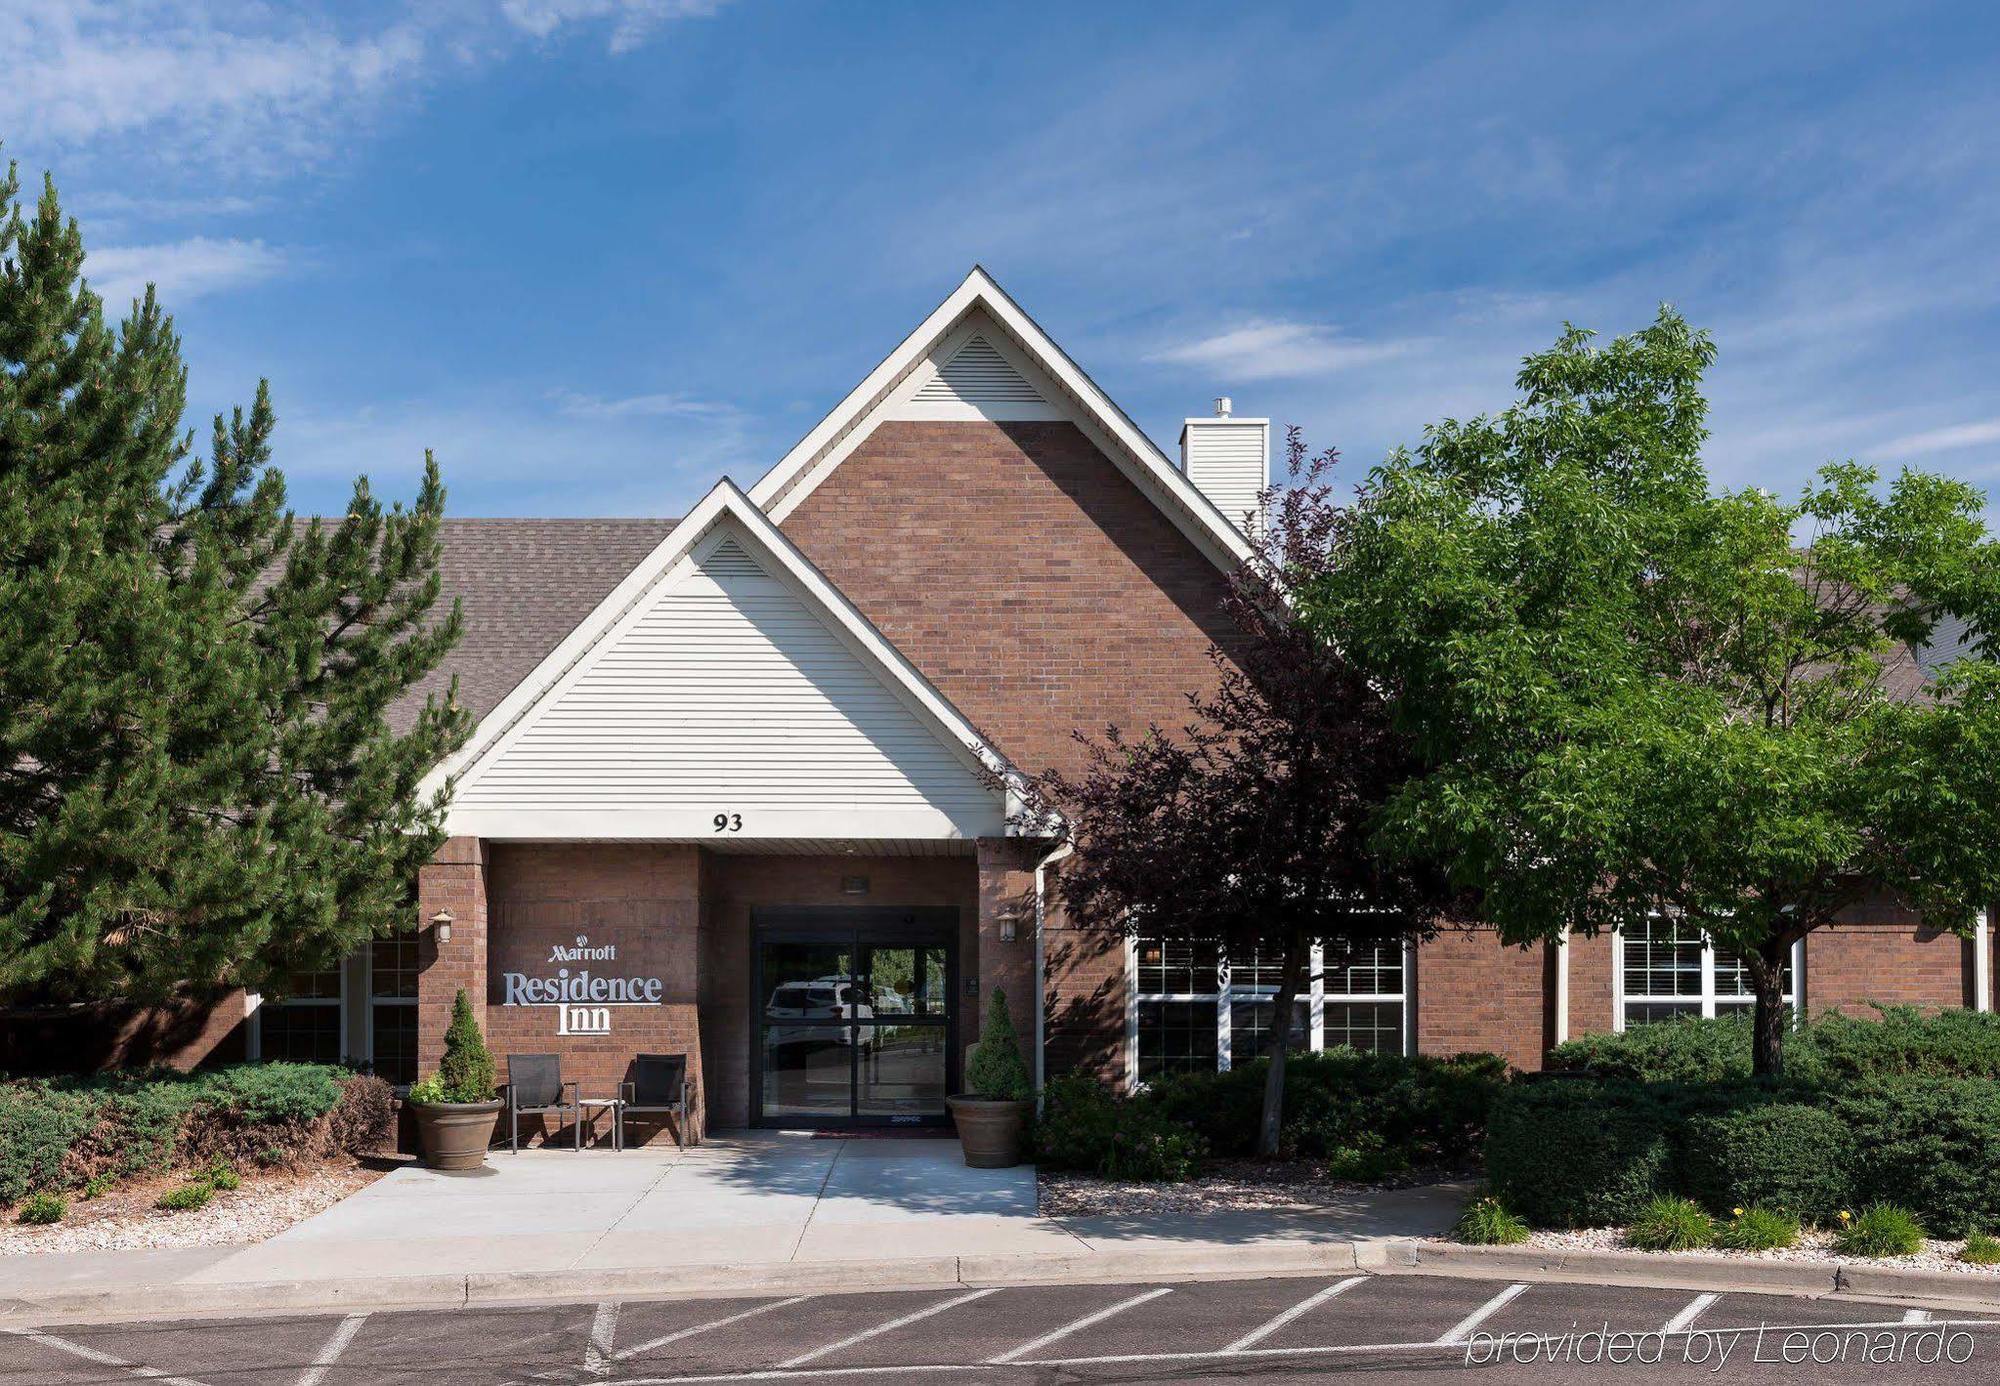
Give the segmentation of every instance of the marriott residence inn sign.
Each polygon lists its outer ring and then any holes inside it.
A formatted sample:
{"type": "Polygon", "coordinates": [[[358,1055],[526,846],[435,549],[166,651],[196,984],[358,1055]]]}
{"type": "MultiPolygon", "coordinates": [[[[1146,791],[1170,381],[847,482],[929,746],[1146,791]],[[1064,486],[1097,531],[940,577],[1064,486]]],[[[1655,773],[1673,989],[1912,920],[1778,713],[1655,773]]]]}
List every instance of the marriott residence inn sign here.
{"type": "Polygon", "coordinates": [[[591,945],[587,936],[577,934],[573,946],[558,943],[551,948],[540,976],[517,971],[499,974],[499,1004],[508,1007],[544,1007],[556,1010],[556,1035],[609,1035],[613,1010],[624,1007],[662,1005],[664,986],[659,976],[633,976],[619,971],[616,944],[591,945]]]}

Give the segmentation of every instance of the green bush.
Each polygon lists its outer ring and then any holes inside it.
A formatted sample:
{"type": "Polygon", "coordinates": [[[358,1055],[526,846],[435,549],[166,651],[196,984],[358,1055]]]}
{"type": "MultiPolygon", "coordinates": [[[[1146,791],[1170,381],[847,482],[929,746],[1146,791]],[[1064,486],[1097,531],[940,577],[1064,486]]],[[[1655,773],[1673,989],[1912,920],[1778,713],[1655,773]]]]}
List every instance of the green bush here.
{"type": "Polygon", "coordinates": [[[115,1182],[109,1175],[98,1175],[88,1180],[83,1186],[80,1197],[85,1201],[93,1201],[111,1190],[115,1182]]]}
{"type": "Polygon", "coordinates": [[[1625,1232],[1626,1245],[1642,1250],[1665,1251],[1685,1251],[1711,1246],[1715,1240],[1715,1227],[1708,1214],[1692,1200],[1675,1196],[1657,1196],[1643,1206],[1625,1232]]]}
{"type": "MultiPolygon", "coordinates": [[[[2000,1080],[2000,1014],[1951,1009],[1929,1012],[1904,1006],[1876,1008],[1875,1016],[1858,1018],[1834,1012],[1793,1030],[1786,1039],[1786,1065],[1789,1084],[1831,1089],[1870,1079],[1898,1077],[1958,1077],[2000,1080]]],[[[1745,1078],[1751,1075],[1751,1015],[1747,1011],[1711,1020],[1688,1018],[1633,1027],[1622,1033],[1583,1036],[1550,1050],[1549,1067],[1641,1082],[1706,1083],[1745,1078]]]]}
{"type": "Polygon", "coordinates": [[[1909,1206],[1938,1236],[1958,1236],[1973,1228],[2000,1226],[2000,1180],[1994,1177],[1995,1152],[2000,1150],[2000,1082],[1968,1079],[1900,1078],[1873,1082],[1830,1096],[1828,1111],[1851,1133],[1853,1199],[1909,1206]]]}
{"type": "Polygon", "coordinates": [[[1486,1148],[1487,1175],[1496,1197],[1533,1225],[1564,1228],[1626,1225],[1653,1196],[1669,1190],[1672,1162],[1668,1133],[1670,1114],[1657,1100],[1635,1085],[1606,1083],[1584,1078],[1512,1082],[1494,1105],[1486,1148]]]}
{"type": "Polygon", "coordinates": [[[201,1177],[216,1190],[224,1192],[237,1190],[241,1185],[241,1177],[227,1162],[217,1159],[201,1177]]]}
{"type": "Polygon", "coordinates": [[[2000,1263],[2000,1239],[1981,1232],[1972,1232],[1967,1237],[1958,1258],[1967,1263],[1985,1265],[2000,1263]]]}
{"type": "Polygon", "coordinates": [[[447,1101],[465,1103],[490,1101],[495,1095],[494,1064],[472,1012],[469,999],[464,989],[459,989],[455,997],[452,1018],[447,1029],[438,1077],[441,1081],[447,1101]]]}
{"type": "Polygon", "coordinates": [[[1887,1204],[1875,1204],[1848,1219],[1844,1214],[1842,1225],[1836,1235],[1836,1247],[1843,1255],[1866,1257],[1912,1256],[1920,1251],[1926,1234],[1918,1219],[1904,1207],[1887,1204]]]}
{"type": "Polygon", "coordinates": [[[1829,1111],[1795,1102],[1773,1102],[1729,1111],[1690,1116],[1679,1139],[1681,1184],[1685,1192],[1718,1215],[1734,1207],[1753,1205],[1782,1209],[1813,1219],[1822,1219],[1854,1201],[1850,1179],[1854,1153],[1847,1125],[1829,1111]]]}
{"type": "Polygon", "coordinates": [[[348,1074],[325,1065],[275,1062],[222,1069],[213,1075],[209,1085],[213,1097],[245,1124],[254,1125],[306,1122],[333,1112],[340,1104],[348,1074]]]}
{"type": "Polygon", "coordinates": [[[60,1221],[66,1214],[69,1206],[66,1200],[56,1195],[45,1193],[39,1193],[30,1196],[22,1202],[18,1217],[19,1222],[32,1225],[49,1225],[60,1221]]]}
{"type": "Polygon", "coordinates": [[[1147,1099],[1122,1097],[1086,1074],[1071,1074],[1052,1080],[1044,1091],[1042,1116],[1036,1121],[1032,1139],[1038,1163],[1048,1168],[1076,1170],[1108,1178],[1161,1182],[1186,1180],[1197,1174],[1204,1151],[1199,1136],[1171,1120],[1147,1099]]]}
{"type": "Polygon", "coordinates": [[[991,1100],[1018,1101],[1028,1099],[1033,1093],[1031,1076],[1021,1055],[1017,1034],[1007,1007],[1004,990],[995,986],[988,1001],[980,1036],[966,1071],[966,1081],[973,1095],[991,1100]]]}
{"type": "Polygon", "coordinates": [[[1466,1204],[1448,1235],[1453,1241],[1469,1245],[1510,1245],[1526,1241],[1530,1235],[1528,1227],[1489,1194],[1474,1198],[1466,1204]]]}
{"type": "Polygon", "coordinates": [[[45,1083],[28,1081],[0,1088],[0,1204],[12,1204],[34,1192],[61,1187],[66,1154],[98,1119],[98,1104],[86,1096],[62,1091],[45,1083]]]}
{"type": "Polygon", "coordinates": [[[215,1191],[212,1185],[204,1181],[192,1181],[175,1187],[160,1196],[155,1203],[156,1208],[165,1211],[192,1211],[205,1207],[212,1199],[215,1191]]]}
{"type": "Polygon", "coordinates": [[[1734,1209],[1730,1219],[1717,1225],[1715,1232],[1715,1243],[1724,1249],[1738,1251],[1761,1251],[1787,1248],[1796,1244],[1801,1234],[1801,1223],[1796,1215],[1780,1210],[1751,1206],[1734,1209]]]}
{"type": "MultiPolygon", "coordinates": [[[[1660,1083],[1710,1083],[1751,1076],[1751,1019],[1747,1014],[1709,1020],[1692,1017],[1634,1026],[1621,1033],[1592,1034],[1570,1040],[1548,1052],[1548,1067],[1565,1071],[1586,1071],[1601,1078],[1660,1083]]],[[[1787,1058],[1795,1055],[1799,1041],[1796,1035],[1788,1040],[1787,1058]]]]}

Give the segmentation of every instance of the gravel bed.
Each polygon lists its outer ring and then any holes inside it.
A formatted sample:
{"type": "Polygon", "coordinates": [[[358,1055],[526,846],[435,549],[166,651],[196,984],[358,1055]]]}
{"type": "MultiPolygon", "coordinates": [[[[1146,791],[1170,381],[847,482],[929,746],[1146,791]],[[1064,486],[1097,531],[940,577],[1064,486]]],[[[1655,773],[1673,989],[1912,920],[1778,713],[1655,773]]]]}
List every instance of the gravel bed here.
{"type": "Polygon", "coordinates": [[[1038,1178],[1038,1211],[1045,1216],[1089,1216],[1313,1209],[1365,1192],[1442,1182],[1456,1177],[1457,1171],[1416,1171],[1390,1182],[1369,1184],[1328,1179],[1321,1166],[1311,1161],[1217,1161],[1205,1174],[1185,1182],[1152,1184],[1109,1180],[1066,1171],[1040,1171],[1038,1178]]]}
{"type": "MultiPolygon", "coordinates": [[[[1921,1252],[1910,1256],[1865,1258],[1843,1256],[1834,1249],[1832,1232],[1806,1231],[1798,1244],[1790,1248],[1751,1252],[1728,1251],[1714,1248],[1685,1252],[1646,1252],[1641,1254],[1663,1258],[1690,1257],[1719,1257],[1734,1260],[1884,1267],[1950,1271],[1971,1275],[2000,1276],[2000,1266],[1972,1264],[1957,1259],[1962,1240],[1927,1239],[1921,1252]]],[[[1524,1245],[1536,1249],[1570,1251],[1628,1251],[1622,1230],[1607,1228],[1565,1232],[1535,1231],[1524,1245]]],[[[1434,1236],[1425,1240],[1444,1244],[1448,1239],[1434,1236]]]]}
{"type": "Polygon", "coordinates": [[[204,1209],[164,1212],[152,1206],[160,1194],[183,1180],[170,1178],[130,1182],[92,1201],[72,1197],[64,1221],[48,1226],[24,1225],[10,1219],[0,1225],[0,1256],[86,1251],[195,1247],[260,1242],[329,1207],[381,1177],[382,1171],[353,1164],[332,1164],[319,1169],[295,1173],[246,1174],[239,1190],[218,1192],[204,1209]]]}

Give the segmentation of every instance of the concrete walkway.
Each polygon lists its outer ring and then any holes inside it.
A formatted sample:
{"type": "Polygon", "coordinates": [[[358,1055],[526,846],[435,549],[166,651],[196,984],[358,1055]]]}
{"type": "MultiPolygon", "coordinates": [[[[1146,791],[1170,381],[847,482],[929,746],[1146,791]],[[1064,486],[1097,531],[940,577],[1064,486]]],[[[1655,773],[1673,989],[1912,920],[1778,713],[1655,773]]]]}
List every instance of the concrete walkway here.
{"type": "Polygon", "coordinates": [[[59,1254],[0,1258],[0,1316],[59,1297],[80,1307],[96,1291],[150,1292],[156,1305],[199,1306],[241,1293],[248,1307],[445,1297],[537,1292],[589,1281],[680,1294],[806,1281],[911,1284],[974,1273],[993,1279],[1118,1276],[1145,1262],[1267,1272],[1276,1264],[1316,1265],[1373,1238],[1428,1235],[1449,1224],[1464,1191],[1432,1188],[1366,1195],[1313,1211],[1052,1219],[1037,1215],[1034,1169],[968,1170],[954,1139],[816,1139],[803,1134],[757,1133],[717,1137],[689,1150],[495,1152],[486,1171],[452,1175],[414,1166],[399,1169],[337,1205],[260,1244],[193,1251],[59,1254]]]}

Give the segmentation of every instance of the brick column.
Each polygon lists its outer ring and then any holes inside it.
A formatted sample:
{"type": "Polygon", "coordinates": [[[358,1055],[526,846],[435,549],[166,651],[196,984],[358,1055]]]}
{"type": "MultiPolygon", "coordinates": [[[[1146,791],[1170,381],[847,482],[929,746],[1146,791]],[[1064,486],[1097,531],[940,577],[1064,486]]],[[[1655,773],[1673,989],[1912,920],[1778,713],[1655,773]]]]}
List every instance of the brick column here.
{"type": "Polygon", "coordinates": [[[996,985],[1005,990],[1009,1011],[1021,1040],[1022,1050],[1032,1072],[1036,1006],[1039,990],[1034,971],[1035,887],[1033,868],[1036,844],[1004,839],[980,839],[977,844],[978,893],[977,954],[962,964],[967,972],[976,971],[979,983],[978,1010],[962,1028],[962,1041],[967,1045],[977,1040],[988,998],[996,985]],[[1002,942],[1003,929],[1012,928],[1013,940],[1002,942]]]}
{"type": "Polygon", "coordinates": [[[418,1058],[419,1077],[435,1072],[442,1058],[444,1037],[458,989],[465,989],[483,1034],[486,1030],[488,923],[486,854],[480,838],[450,838],[420,872],[418,902],[421,971],[418,998],[419,1047],[418,1058]],[[441,910],[453,915],[451,943],[440,946],[429,920],[441,910]]]}
{"type": "MultiPolygon", "coordinates": [[[[1547,948],[1504,947],[1493,929],[1480,927],[1446,931],[1417,947],[1417,1052],[1440,1057],[1478,1051],[1497,1053],[1518,1069],[1537,1070],[1542,1067],[1548,1008],[1547,948]]],[[[1571,987],[1574,996],[1579,980],[1573,957],[1571,987]]]]}

